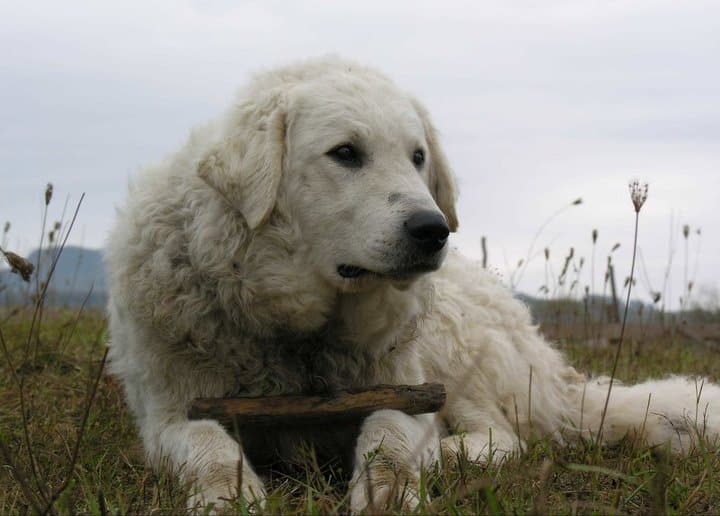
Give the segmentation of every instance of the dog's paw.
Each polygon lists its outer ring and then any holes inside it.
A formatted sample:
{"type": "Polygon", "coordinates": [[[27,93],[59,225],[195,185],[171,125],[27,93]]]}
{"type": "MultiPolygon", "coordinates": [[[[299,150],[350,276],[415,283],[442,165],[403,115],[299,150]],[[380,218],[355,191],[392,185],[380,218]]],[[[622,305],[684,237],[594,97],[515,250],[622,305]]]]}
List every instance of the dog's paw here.
{"type": "MultiPolygon", "coordinates": [[[[220,513],[233,508],[238,497],[238,479],[236,466],[217,464],[208,473],[196,481],[187,502],[187,507],[190,511],[202,513],[209,509],[211,513],[220,513]]],[[[244,468],[242,477],[240,493],[246,506],[252,513],[253,508],[262,507],[266,494],[262,480],[250,469],[244,468]]]]}
{"type": "Polygon", "coordinates": [[[386,485],[376,486],[372,486],[358,484],[351,488],[350,497],[350,510],[352,514],[366,513],[371,514],[391,510],[400,509],[404,512],[411,512],[420,504],[420,499],[413,489],[386,485]]]}
{"type": "Polygon", "coordinates": [[[392,482],[373,482],[369,480],[367,474],[355,476],[351,482],[350,495],[350,513],[355,514],[365,513],[372,514],[400,509],[404,512],[412,512],[421,502],[415,488],[416,482],[403,481],[396,476],[392,482]]]}

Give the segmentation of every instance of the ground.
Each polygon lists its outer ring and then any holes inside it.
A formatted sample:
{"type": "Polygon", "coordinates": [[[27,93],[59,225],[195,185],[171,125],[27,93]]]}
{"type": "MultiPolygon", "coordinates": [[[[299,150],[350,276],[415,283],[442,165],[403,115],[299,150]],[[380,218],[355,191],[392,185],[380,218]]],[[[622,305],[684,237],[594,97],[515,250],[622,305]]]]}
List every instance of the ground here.
{"type": "MultiPolygon", "coordinates": [[[[106,335],[104,316],[95,311],[55,310],[43,314],[39,333],[31,330],[33,309],[27,308],[14,313],[0,309],[0,328],[7,351],[0,360],[0,515],[42,511],[65,513],[119,514],[134,513],[178,514],[184,511],[186,490],[168,475],[157,474],[145,467],[141,445],[118,384],[106,375],[96,376],[103,358],[106,335]],[[82,439],[75,458],[75,446],[79,433],[82,439]],[[23,425],[21,405],[25,407],[26,421],[23,425]],[[92,397],[92,404],[85,418],[88,399],[92,397]],[[28,456],[29,441],[35,467],[28,456]],[[21,382],[24,397],[18,396],[21,382]]],[[[599,514],[616,513],[720,513],[720,449],[707,445],[682,457],[668,455],[664,448],[649,448],[628,438],[615,448],[599,448],[589,442],[566,448],[542,438],[531,444],[526,452],[500,466],[478,466],[461,459],[457,466],[440,466],[428,472],[421,485],[429,495],[429,503],[421,502],[418,513],[466,514],[547,513],[599,514]]],[[[669,337],[647,341],[625,341],[620,359],[617,377],[628,382],[675,373],[705,376],[716,382],[720,376],[720,365],[715,348],[669,337]]],[[[272,473],[267,505],[259,512],[297,514],[345,512],[348,508],[347,485],[343,473],[319,466],[309,453],[307,463],[297,467],[292,475],[272,473]]],[[[558,344],[578,369],[592,374],[609,373],[615,352],[615,345],[592,347],[572,339],[558,344]]],[[[249,507],[237,501],[237,512],[246,513],[249,507]]]]}

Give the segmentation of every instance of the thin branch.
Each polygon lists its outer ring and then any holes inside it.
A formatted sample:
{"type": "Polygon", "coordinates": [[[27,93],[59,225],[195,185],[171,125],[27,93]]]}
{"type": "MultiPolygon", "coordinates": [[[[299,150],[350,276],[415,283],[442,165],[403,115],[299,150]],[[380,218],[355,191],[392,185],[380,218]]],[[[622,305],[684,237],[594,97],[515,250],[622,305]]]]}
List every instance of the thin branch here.
{"type": "MultiPolygon", "coordinates": [[[[46,296],[50,281],[56,267],[59,259],[65,246],[71,230],[77,218],[78,213],[85,196],[83,192],[78,202],[69,226],[59,250],[53,261],[50,269],[48,273],[48,279],[44,285],[41,293],[38,297],[28,333],[28,337],[26,345],[24,360],[27,360],[29,355],[32,336],[34,332],[35,327],[38,320],[39,312],[46,296]]],[[[36,347],[36,355],[37,353],[37,345],[36,347]]]]}
{"type": "Polygon", "coordinates": [[[78,430],[77,436],[71,460],[69,464],[65,477],[61,485],[52,495],[47,503],[44,513],[49,512],[57,499],[58,499],[68,486],[78,460],[80,448],[89,417],[91,408],[95,399],[106,361],[109,349],[110,348],[106,348],[97,371],[94,383],[88,397],[83,415],[81,424],[78,430]]]}
{"type": "Polygon", "coordinates": [[[10,355],[1,326],[0,328],[0,343],[7,365],[10,370],[13,380],[16,384],[18,389],[21,412],[21,418],[23,434],[30,464],[31,470],[37,491],[44,503],[46,499],[46,494],[41,483],[39,478],[37,465],[31,444],[29,428],[29,424],[27,419],[26,406],[24,392],[24,382],[18,377],[15,366],[10,355]]]}
{"type": "Polygon", "coordinates": [[[17,481],[27,500],[37,514],[41,514],[42,510],[35,497],[30,482],[26,477],[20,466],[16,464],[8,447],[1,433],[0,435],[0,454],[2,454],[3,459],[11,469],[13,475],[17,481]]]}
{"type": "Polygon", "coordinates": [[[632,261],[626,301],[619,340],[613,363],[607,394],[604,405],[600,423],[597,434],[596,443],[599,444],[607,412],[610,397],[618,365],[624,339],[629,308],[636,259],[639,218],[639,210],[636,212],[634,238],[632,261]]]}

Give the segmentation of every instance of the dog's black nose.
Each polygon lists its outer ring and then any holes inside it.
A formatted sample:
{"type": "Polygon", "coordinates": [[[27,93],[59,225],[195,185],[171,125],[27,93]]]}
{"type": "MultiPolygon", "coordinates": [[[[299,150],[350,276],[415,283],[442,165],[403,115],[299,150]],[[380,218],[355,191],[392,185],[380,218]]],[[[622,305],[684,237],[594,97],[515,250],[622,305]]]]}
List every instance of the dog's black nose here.
{"type": "Polygon", "coordinates": [[[429,210],[414,212],[404,223],[405,228],[412,240],[423,252],[430,253],[434,253],[440,251],[444,246],[447,240],[449,233],[449,228],[443,216],[438,212],[429,210]]]}

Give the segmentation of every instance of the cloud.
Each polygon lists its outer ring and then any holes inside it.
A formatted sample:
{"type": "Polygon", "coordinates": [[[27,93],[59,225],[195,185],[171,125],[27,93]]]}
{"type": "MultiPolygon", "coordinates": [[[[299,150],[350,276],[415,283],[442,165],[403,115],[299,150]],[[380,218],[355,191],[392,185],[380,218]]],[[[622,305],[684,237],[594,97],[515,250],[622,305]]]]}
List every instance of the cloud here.
{"type": "MultiPolygon", "coordinates": [[[[200,0],[181,2],[33,2],[0,4],[0,46],[7,50],[0,65],[0,155],[3,164],[0,219],[12,220],[17,245],[33,247],[39,226],[42,191],[47,180],[56,183],[57,199],[88,193],[80,221],[85,245],[101,246],[131,174],[176,148],[194,126],[218,114],[231,100],[236,89],[256,70],[316,54],[337,53],[377,66],[424,101],[434,115],[462,186],[460,209],[462,231],[455,240],[469,253],[479,254],[479,236],[489,236],[492,262],[504,269],[503,250],[511,264],[526,253],[526,247],[543,219],[574,198],[583,195],[585,203],[554,222],[538,243],[553,246],[554,257],[573,245],[587,254],[590,231],[597,226],[606,248],[616,241],[630,242],[631,220],[625,182],[635,175],[651,181],[650,199],[643,213],[641,241],[651,277],[661,280],[667,260],[669,213],[675,213],[675,222],[704,227],[698,281],[716,285],[720,259],[718,203],[720,156],[720,70],[714,63],[720,50],[720,5],[715,2],[634,1],[605,3],[585,1],[517,2],[245,2],[200,0]]],[[[530,268],[523,286],[531,292],[544,281],[541,262],[530,268]]],[[[617,256],[619,269],[630,269],[625,247],[617,256]]]]}

